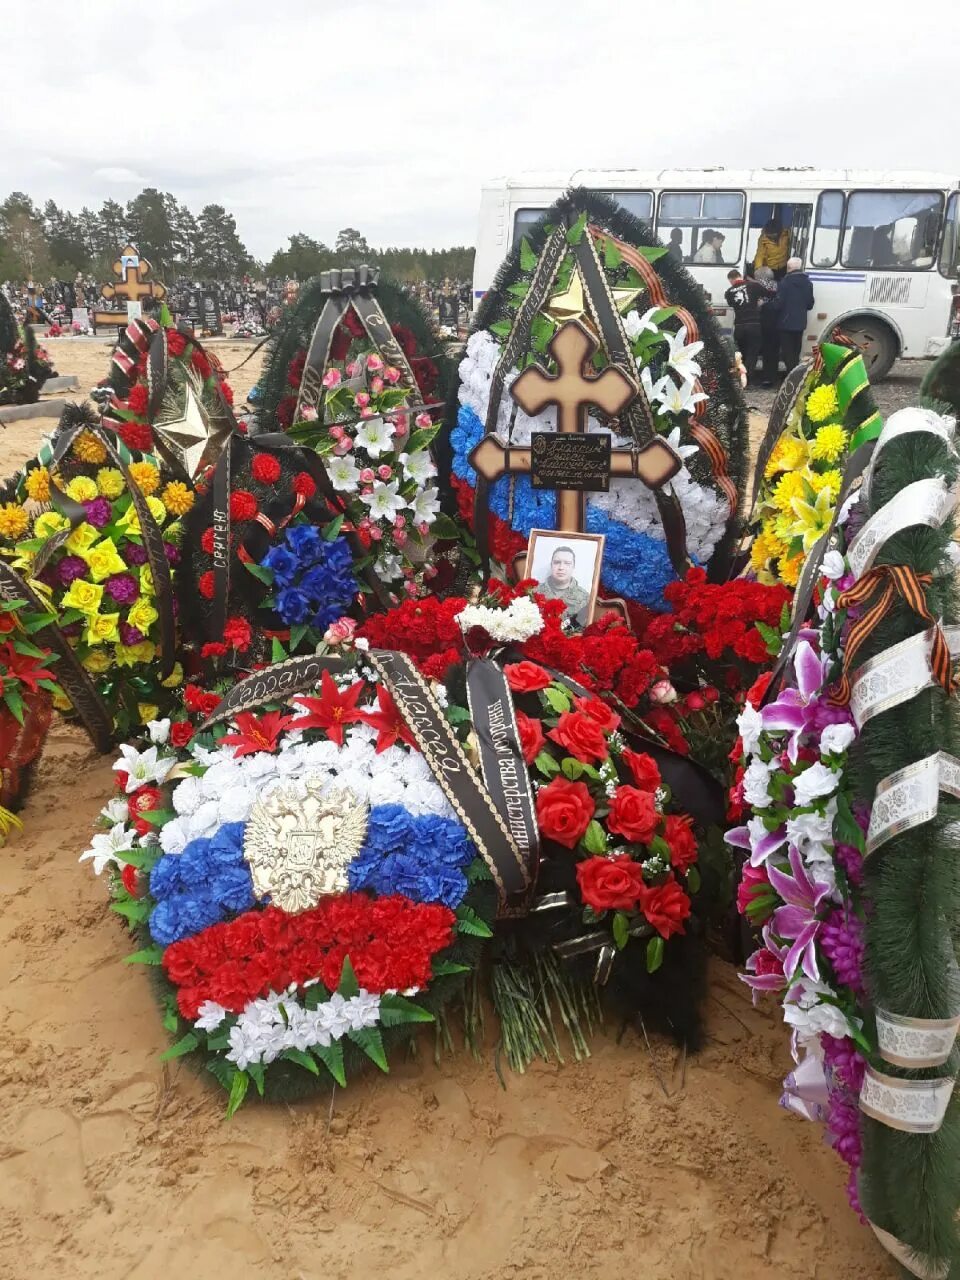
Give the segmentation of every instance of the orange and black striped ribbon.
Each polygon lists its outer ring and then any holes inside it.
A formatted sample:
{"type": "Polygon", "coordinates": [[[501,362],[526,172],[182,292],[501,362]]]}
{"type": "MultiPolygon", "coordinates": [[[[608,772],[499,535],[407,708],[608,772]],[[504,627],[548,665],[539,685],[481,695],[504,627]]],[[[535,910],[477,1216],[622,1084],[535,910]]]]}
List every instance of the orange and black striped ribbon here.
{"type": "Polygon", "coordinates": [[[898,597],[917,615],[933,627],[934,636],[931,657],[931,670],[934,678],[949,696],[953,691],[953,679],[949,647],[941,626],[929,610],[924,589],[932,580],[932,574],[918,574],[912,567],[901,565],[880,565],[870,570],[853,586],[841,594],[837,602],[838,610],[871,602],[861,617],[851,625],[845,649],[842,678],[830,695],[830,701],[836,705],[845,705],[849,702],[851,690],[850,674],[854,668],[857,653],[876,627],[890,611],[898,597]]]}

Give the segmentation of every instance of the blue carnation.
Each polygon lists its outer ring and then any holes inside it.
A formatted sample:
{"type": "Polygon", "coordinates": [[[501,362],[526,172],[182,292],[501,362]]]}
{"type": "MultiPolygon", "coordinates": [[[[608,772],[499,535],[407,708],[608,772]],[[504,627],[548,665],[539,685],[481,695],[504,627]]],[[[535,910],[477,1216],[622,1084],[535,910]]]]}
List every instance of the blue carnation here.
{"type": "Polygon", "coordinates": [[[399,805],[374,806],[370,814],[366,845],[376,850],[381,856],[397,851],[402,851],[412,843],[413,835],[411,815],[399,805]]]}
{"type": "Polygon", "coordinates": [[[243,860],[243,845],[245,822],[236,822],[223,825],[208,841],[208,856],[211,866],[211,875],[217,867],[241,864],[243,860]]]}
{"type": "Polygon", "coordinates": [[[210,866],[208,856],[209,838],[203,837],[190,841],[180,855],[180,878],[182,887],[187,890],[205,885],[210,880],[210,866]]]}
{"type": "Polygon", "coordinates": [[[149,880],[149,888],[151,896],[158,901],[167,898],[177,891],[181,885],[180,860],[181,855],[164,854],[151,870],[149,880]]]}
{"type": "Polygon", "coordinates": [[[255,902],[251,875],[248,866],[244,864],[220,869],[210,888],[211,895],[222,908],[238,914],[252,908],[255,902]]]}
{"type": "Polygon", "coordinates": [[[157,943],[164,947],[182,939],[196,934],[221,920],[221,911],[217,901],[205,896],[191,897],[180,894],[167,899],[156,906],[150,916],[149,924],[151,935],[157,943]]]}

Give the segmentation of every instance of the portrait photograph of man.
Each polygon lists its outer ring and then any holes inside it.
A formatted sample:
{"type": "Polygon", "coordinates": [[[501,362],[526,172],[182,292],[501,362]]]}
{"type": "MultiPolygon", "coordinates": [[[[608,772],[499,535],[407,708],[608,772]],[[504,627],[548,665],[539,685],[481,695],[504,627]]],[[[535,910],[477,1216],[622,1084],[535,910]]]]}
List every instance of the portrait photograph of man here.
{"type": "Polygon", "coordinates": [[[530,538],[524,576],[537,582],[540,594],[549,599],[560,599],[566,607],[566,616],[583,628],[592,621],[596,603],[604,539],[601,535],[532,530],[530,538]]]}

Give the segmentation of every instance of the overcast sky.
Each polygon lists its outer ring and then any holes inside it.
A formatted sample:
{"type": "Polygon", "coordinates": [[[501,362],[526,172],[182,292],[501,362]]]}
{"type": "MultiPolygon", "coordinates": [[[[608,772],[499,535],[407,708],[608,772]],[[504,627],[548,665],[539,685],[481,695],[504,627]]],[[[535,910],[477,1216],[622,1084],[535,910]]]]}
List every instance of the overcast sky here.
{"type": "Polygon", "coordinates": [[[165,0],[157,6],[102,0],[4,5],[0,127],[0,198],[14,188],[78,211],[110,197],[124,202],[146,185],[170,191],[195,210],[212,201],[235,213],[241,237],[256,257],[267,258],[297,230],[330,243],[342,225],[358,226],[372,244],[439,245],[474,242],[480,187],[485,178],[535,168],[794,165],[960,169],[960,94],[957,90],[960,7],[955,0],[928,0],[911,8],[901,0],[779,2],[684,0],[465,0],[165,0]]]}

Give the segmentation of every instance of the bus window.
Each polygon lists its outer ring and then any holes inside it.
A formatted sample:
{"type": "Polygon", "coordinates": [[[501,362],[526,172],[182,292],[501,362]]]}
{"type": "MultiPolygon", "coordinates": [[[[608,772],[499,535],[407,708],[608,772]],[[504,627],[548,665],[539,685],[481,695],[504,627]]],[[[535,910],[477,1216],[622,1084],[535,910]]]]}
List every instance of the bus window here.
{"type": "Polygon", "coordinates": [[[943,196],[938,192],[897,192],[862,191],[852,193],[848,199],[842,244],[841,262],[844,267],[878,270],[921,270],[933,267],[940,230],[943,196]]]}
{"type": "Polygon", "coordinates": [[[648,225],[652,225],[653,199],[652,191],[617,191],[607,190],[597,192],[611,199],[620,205],[629,213],[648,225]]]}
{"type": "Polygon", "coordinates": [[[818,197],[816,218],[811,256],[811,266],[818,268],[832,267],[836,265],[839,254],[841,228],[843,223],[844,195],[839,191],[824,191],[818,197]]]}
{"type": "Polygon", "coordinates": [[[538,209],[518,209],[514,217],[513,236],[511,248],[516,247],[524,236],[528,235],[530,231],[543,216],[546,211],[543,207],[538,209]]]}
{"type": "Polygon", "coordinates": [[[960,197],[956,191],[949,196],[940,257],[940,272],[949,278],[956,278],[958,273],[958,217],[960,217],[960,197]]]}
{"type": "Polygon", "coordinates": [[[729,265],[739,262],[742,243],[745,198],[741,192],[664,192],[660,197],[657,230],[659,236],[678,260],[697,265],[729,265]]]}

